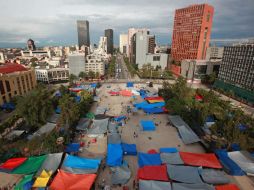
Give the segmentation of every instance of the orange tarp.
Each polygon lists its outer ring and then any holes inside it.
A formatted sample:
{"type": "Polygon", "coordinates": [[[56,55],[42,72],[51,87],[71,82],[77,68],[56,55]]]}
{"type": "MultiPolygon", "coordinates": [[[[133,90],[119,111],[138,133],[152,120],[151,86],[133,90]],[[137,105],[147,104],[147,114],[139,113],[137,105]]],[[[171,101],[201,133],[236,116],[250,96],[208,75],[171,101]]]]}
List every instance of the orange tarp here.
{"type": "Polygon", "coordinates": [[[128,90],[121,90],[120,93],[122,96],[132,96],[132,92],[128,90]]]}
{"type": "Polygon", "coordinates": [[[153,103],[164,102],[164,100],[146,100],[150,103],[153,103]]]}
{"type": "Polygon", "coordinates": [[[64,172],[63,170],[59,170],[58,174],[56,176],[50,186],[50,189],[53,190],[90,190],[90,189],[94,182],[96,178],[96,174],[75,174],[64,172]]]}

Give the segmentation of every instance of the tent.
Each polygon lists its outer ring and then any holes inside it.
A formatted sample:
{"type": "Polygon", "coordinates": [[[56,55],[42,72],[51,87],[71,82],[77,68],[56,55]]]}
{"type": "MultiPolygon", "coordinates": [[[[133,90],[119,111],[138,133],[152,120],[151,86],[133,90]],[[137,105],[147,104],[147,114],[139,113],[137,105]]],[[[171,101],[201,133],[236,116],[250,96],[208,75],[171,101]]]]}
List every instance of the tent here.
{"type": "Polygon", "coordinates": [[[141,168],[138,169],[137,176],[138,179],[147,180],[165,181],[169,181],[169,179],[167,173],[167,169],[166,165],[161,165],[159,166],[145,166],[141,168]]]}
{"type": "Polygon", "coordinates": [[[37,172],[36,176],[39,176],[42,172],[43,170],[47,171],[51,171],[53,173],[57,170],[60,164],[62,159],[63,153],[54,153],[52,154],[48,154],[47,157],[43,163],[40,168],[37,172]]]}
{"type": "Polygon", "coordinates": [[[247,172],[247,175],[254,175],[254,159],[250,154],[249,152],[245,151],[235,151],[233,152],[229,152],[228,154],[229,158],[233,160],[246,174],[247,172]]]}
{"type": "Polygon", "coordinates": [[[40,187],[38,188],[42,187],[46,187],[49,180],[52,174],[51,170],[50,172],[48,172],[44,170],[41,172],[41,173],[36,179],[33,185],[33,187],[40,187]]]}
{"type": "Polygon", "coordinates": [[[210,184],[226,184],[230,182],[230,181],[227,177],[224,171],[217,170],[213,169],[202,169],[201,171],[200,169],[200,174],[204,182],[210,184]]]}
{"type": "Polygon", "coordinates": [[[63,166],[68,167],[80,169],[98,169],[101,161],[100,159],[93,159],[77,157],[78,156],[67,155],[65,158],[63,165],[63,166]]]}
{"type": "Polygon", "coordinates": [[[101,114],[105,114],[105,113],[107,110],[107,108],[103,107],[97,107],[95,113],[95,115],[101,114]]]}
{"type": "Polygon", "coordinates": [[[181,165],[185,164],[184,163],[181,158],[179,152],[175,152],[177,153],[161,153],[160,155],[162,163],[165,164],[181,165]]]}
{"type": "Polygon", "coordinates": [[[127,183],[129,180],[131,176],[131,172],[129,168],[127,163],[124,161],[122,166],[112,167],[110,169],[112,173],[111,178],[112,185],[113,184],[117,185],[118,184],[122,184],[122,185],[127,183]]]}
{"type": "Polygon", "coordinates": [[[109,119],[108,118],[104,118],[106,119],[94,120],[92,126],[88,131],[88,135],[98,135],[103,134],[107,132],[108,122],[109,119]]]}
{"type": "Polygon", "coordinates": [[[142,167],[150,165],[161,165],[162,163],[160,158],[160,154],[152,154],[142,153],[138,153],[138,161],[139,167],[142,167]]]}
{"type": "Polygon", "coordinates": [[[154,100],[150,99],[152,100],[147,100],[150,104],[162,102],[166,102],[163,100],[154,100]]]}
{"type": "Polygon", "coordinates": [[[47,157],[47,155],[42,155],[44,156],[30,157],[22,164],[18,167],[13,170],[12,173],[15,174],[29,174],[37,172],[38,169],[40,168],[44,161],[47,157]]]}
{"type": "Polygon", "coordinates": [[[90,119],[94,119],[95,118],[95,114],[91,112],[89,112],[86,114],[86,118],[90,119]]]}
{"type": "Polygon", "coordinates": [[[164,109],[162,108],[143,108],[143,111],[148,114],[155,114],[160,113],[164,113],[164,109]]]}
{"type": "Polygon", "coordinates": [[[125,155],[137,155],[137,153],[136,144],[129,144],[123,143],[121,144],[122,146],[124,156],[125,155]]]}
{"type": "Polygon", "coordinates": [[[14,190],[30,190],[32,188],[33,180],[33,174],[29,174],[31,175],[26,175],[20,180],[18,184],[16,184],[14,190]],[[28,186],[27,184],[32,184],[28,186]]]}
{"type": "Polygon", "coordinates": [[[154,96],[156,97],[147,97],[144,99],[148,101],[151,100],[155,100],[164,101],[164,98],[159,96],[154,96]]]}
{"type": "Polygon", "coordinates": [[[150,120],[141,120],[140,123],[141,126],[144,131],[154,131],[156,128],[154,122],[150,120]]]}
{"type": "Polygon", "coordinates": [[[0,169],[8,170],[12,170],[16,168],[22,164],[28,159],[24,157],[19,157],[21,158],[12,158],[7,160],[7,161],[0,165],[0,169]]]}
{"type": "Polygon", "coordinates": [[[54,113],[51,115],[52,116],[48,118],[47,121],[47,122],[56,124],[58,119],[59,119],[60,115],[61,114],[54,113]]]}
{"type": "Polygon", "coordinates": [[[154,108],[160,108],[165,106],[165,102],[157,102],[159,103],[147,104],[143,105],[142,108],[143,109],[148,109],[151,108],[149,109],[154,108]]]}
{"type": "Polygon", "coordinates": [[[245,175],[245,174],[241,168],[231,159],[230,159],[226,150],[216,150],[215,152],[223,166],[223,167],[227,173],[229,173],[231,175],[236,176],[240,176],[245,175]]]}
{"type": "Polygon", "coordinates": [[[176,183],[172,183],[172,189],[175,190],[214,190],[216,189],[212,186],[204,183],[194,184],[177,183],[176,183]]]}
{"type": "Polygon", "coordinates": [[[3,189],[8,187],[8,189],[12,189],[14,186],[16,184],[21,180],[23,176],[21,175],[12,174],[0,172],[0,189],[2,189],[3,187],[3,189]]]}
{"type": "Polygon", "coordinates": [[[215,155],[216,154],[210,153],[194,153],[184,152],[180,152],[180,155],[183,161],[186,165],[199,166],[207,167],[212,168],[222,168],[222,167],[219,161],[215,155]]]}
{"type": "Polygon", "coordinates": [[[108,126],[108,131],[111,133],[117,133],[118,131],[117,132],[118,125],[119,124],[110,122],[108,126]]]}
{"type": "Polygon", "coordinates": [[[137,107],[135,108],[139,109],[143,108],[143,106],[148,104],[145,100],[144,102],[136,103],[135,102],[134,107],[137,107]]]}
{"type": "Polygon", "coordinates": [[[202,183],[202,181],[199,174],[198,169],[197,167],[188,166],[172,165],[167,164],[167,171],[170,179],[178,182],[194,184],[197,183],[202,183]]]}
{"type": "Polygon", "coordinates": [[[118,93],[120,93],[120,95],[129,97],[132,96],[132,92],[129,90],[122,90],[118,93]]]}
{"type": "Polygon", "coordinates": [[[158,152],[154,149],[150,149],[146,152],[149,154],[157,154],[158,152]]]}
{"type": "Polygon", "coordinates": [[[240,188],[238,188],[238,186],[234,184],[228,184],[224,185],[219,185],[215,187],[216,189],[217,190],[240,190],[240,188]]]}
{"type": "Polygon", "coordinates": [[[149,180],[139,180],[139,190],[172,190],[170,182],[164,182],[149,180]]]}
{"type": "Polygon", "coordinates": [[[177,148],[171,147],[166,147],[158,149],[160,150],[160,153],[174,153],[178,152],[177,148]]]}
{"type": "Polygon", "coordinates": [[[61,170],[60,169],[58,173],[56,176],[50,186],[50,189],[53,190],[90,190],[96,178],[96,174],[73,174],[65,172],[61,170]]]}
{"type": "Polygon", "coordinates": [[[56,126],[56,124],[52,123],[47,123],[41,127],[32,135],[27,138],[30,140],[40,136],[44,134],[50,133],[56,126]]]}
{"type": "Polygon", "coordinates": [[[126,85],[126,87],[133,87],[134,85],[134,83],[132,82],[127,82],[126,85]]]}
{"type": "Polygon", "coordinates": [[[118,116],[114,117],[114,121],[119,122],[127,118],[125,115],[120,115],[122,116],[118,116]]]}
{"type": "Polygon", "coordinates": [[[121,144],[121,138],[119,134],[117,133],[110,133],[112,134],[108,134],[108,144],[121,144]]]}
{"type": "Polygon", "coordinates": [[[81,118],[79,121],[77,127],[76,125],[76,130],[80,130],[81,131],[85,130],[90,126],[91,122],[91,120],[87,118],[81,118]]]}
{"type": "Polygon", "coordinates": [[[69,173],[78,174],[94,174],[92,173],[96,174],[98,169],[81,169],[77,168],[67,167],[63,165],[62,164],[61,170],[62,170],[69,173]]]}
{"type": "Polygon", "coordinates": [[[70,145],[69,143],[65,149],[65,152],[69,153],[74,152],[79,152],[80,146],[80,144],[78,143],[70,143],[70,145]]]}
{"type": "Polygon", "coordinates": [[[107,158],[106,162],[108,166],[121,166],[122,164],[123,155],[123,151],[121,145],[122,144],[108,144],[107,151],[107,158]]]}

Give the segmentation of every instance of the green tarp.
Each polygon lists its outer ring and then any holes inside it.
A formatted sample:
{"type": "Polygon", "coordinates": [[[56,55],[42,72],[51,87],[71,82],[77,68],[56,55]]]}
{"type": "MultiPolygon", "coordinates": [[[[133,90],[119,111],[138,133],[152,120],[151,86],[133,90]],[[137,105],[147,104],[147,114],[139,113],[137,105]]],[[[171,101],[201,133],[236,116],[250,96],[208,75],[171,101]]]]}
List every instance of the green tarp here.
{"type": "Polygon", "coordinates": [[[47,155],[43,155],[43,156],[34,157],[30,157],[21,165],[17,168],[12,171],[13,174],[29,174],[37,172],[38,169],[40,168],[44,161],[47,157],[47,155]]]}
{"type": "Polygon", "coordinates": [[[31,175],[25,175],[19,183],[15,186],[14,190],[22,190],[25,188],[23,188],[25,184],[31,181],[32,181],[33,177],[34,174],[29,174],[31,175]]]}
{"type": "Polygon", "coordinates": [[[96,118],[95,117],[94,113],[90,112],[89,111],[86,115],[86,118],[92,119],[96,118]]]}

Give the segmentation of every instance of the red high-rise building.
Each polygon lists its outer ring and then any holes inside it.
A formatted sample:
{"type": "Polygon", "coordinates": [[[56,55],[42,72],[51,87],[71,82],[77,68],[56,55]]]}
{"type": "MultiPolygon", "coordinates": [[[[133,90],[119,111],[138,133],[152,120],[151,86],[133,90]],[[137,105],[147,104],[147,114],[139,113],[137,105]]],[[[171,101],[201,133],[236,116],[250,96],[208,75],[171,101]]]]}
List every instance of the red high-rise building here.
{"type": "Polygon", "coordinates": [[[180,61],[184,59],[205,59],[206,55],[206,51],[209,46],[213,15],[214,13],[214,8],[207,4],[202,4],[198,5],[192,5],[185,8],[175,10],[174,26],[173,30],[172,47],[171,52],[172,50],[172,58],[177,61],[180,61]]]}

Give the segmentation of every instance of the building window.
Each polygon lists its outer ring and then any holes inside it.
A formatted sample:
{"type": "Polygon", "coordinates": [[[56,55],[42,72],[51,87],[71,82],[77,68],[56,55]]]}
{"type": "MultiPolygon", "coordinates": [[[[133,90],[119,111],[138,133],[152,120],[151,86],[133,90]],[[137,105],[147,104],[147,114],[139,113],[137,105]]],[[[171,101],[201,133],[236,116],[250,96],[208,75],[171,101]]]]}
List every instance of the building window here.
{"type": "Polygon", "coordinates": [[[153,56],[153,61],[160,61],[160,56],[153,56]]]}
{"type": "Polygon", "coordinates": [[[9,81],[5,81],[6,86],[7,90],[7,92],[10,92],[11,90],[9,81]]]}
{"type": "Polygon", "coordinates": [[[3,85],[3,81],[0,81],[0,88],[1,94],[5,94],[5,90],[3,85]]]}
{"type": "Polygon", "coordinates": [[[208,13],[206,17],[206,21],[209,22],[210,18],[210,13],[208,13]]]}

